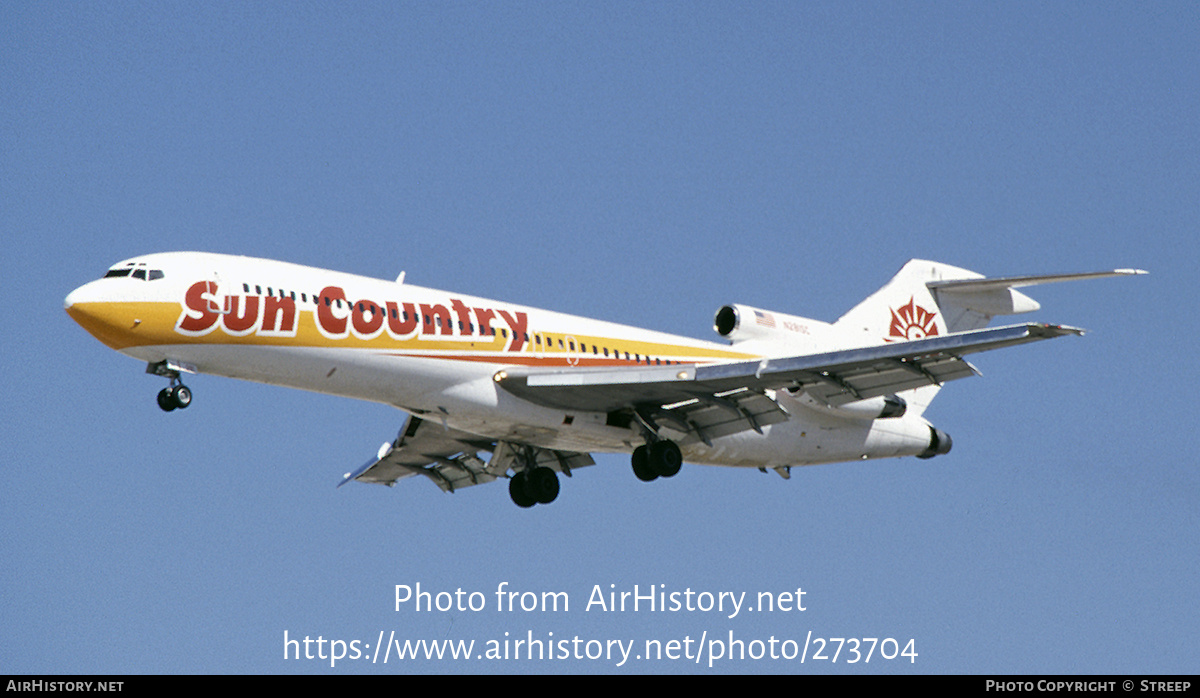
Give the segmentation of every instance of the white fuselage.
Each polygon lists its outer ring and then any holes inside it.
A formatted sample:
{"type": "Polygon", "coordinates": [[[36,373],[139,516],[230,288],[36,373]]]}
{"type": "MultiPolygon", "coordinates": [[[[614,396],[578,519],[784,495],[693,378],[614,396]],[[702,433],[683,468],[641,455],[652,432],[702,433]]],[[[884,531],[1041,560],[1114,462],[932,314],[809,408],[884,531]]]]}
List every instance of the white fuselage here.
{"type": "MultiPolygon", "coordinates": [[[[756,351],[454,293],[269,260],[203,253],[167,253],[142,256],[116,265],[106,277],[81,286],[66,298],[67,312],[88,331],[119,352],[150,363],[167,361],[193,371],[384,403],[480,436],[567,451],[630,451],[643,441],[633,428],[609,426],[606,413],[566,412],[523,401],[497,385],[495,373],[511,367],[548,368],[704,364],[757,358],[764,352],[756,351]]],[[[734,466],[773,467],[920,454],[930,446],[930,425],[918,415],[880,419],[827,409],[781,390],[775,397],[790,419],[780,423],[711,440],[711,446],[681,434],[680,445],[687,462],[734,466]]]]}

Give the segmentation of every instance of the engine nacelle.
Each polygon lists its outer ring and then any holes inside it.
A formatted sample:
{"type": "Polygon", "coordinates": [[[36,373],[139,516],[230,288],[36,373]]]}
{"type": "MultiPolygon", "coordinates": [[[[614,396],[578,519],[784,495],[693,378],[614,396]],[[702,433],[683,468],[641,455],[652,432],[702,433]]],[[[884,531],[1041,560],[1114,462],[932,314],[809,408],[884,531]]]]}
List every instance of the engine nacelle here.
{"type": "Polygon", "coordinates": [[[897,419],[904,416],[907,411],[907,402],[901,397],[895,394],[871,398],[834,406],[817,399],[800,389],[787,389],[780,394],[786,394],[799,403],[815,411],[858,420],[897,419]]]}
{"type": "Polygon", "coordinates": [[[715,313],[714,330],[734,344],[746,342],[761,342],[768,345],[786,345],[801,349],[815,347],[820,343],[825,343],[835,333],[832,325],[819,321],[756,308],[741,304],[724,305],[715,313]]]}
{"type": "Polygon", "coordinates": [[[931,458],[937,455],[943,455],[949,452],[952,447],[952,440],[949,435],[934,427],[930,426],[930,443],[928,448],[916,457],[923,459],[931,458]]]}
{"type": "Polygon", "coordinates": [[[840,413],[862,419],[897,419],[904,416],[907,410],[907,403],[902,397],[892,394],[853,402],[830,408],[833,413],[840,413]]]}

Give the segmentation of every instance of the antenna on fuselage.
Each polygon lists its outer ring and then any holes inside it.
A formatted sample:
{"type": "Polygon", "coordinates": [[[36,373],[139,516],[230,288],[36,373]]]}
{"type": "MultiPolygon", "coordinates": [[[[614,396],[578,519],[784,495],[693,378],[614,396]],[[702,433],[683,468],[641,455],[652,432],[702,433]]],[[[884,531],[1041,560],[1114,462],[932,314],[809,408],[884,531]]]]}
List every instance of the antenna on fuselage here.
{"type": "Polygon", "coordinates": [[[405,271],[401,271],[399,275],[397,277],[395,282],[398,284],[403,284],[406,272],[405,271]]]}

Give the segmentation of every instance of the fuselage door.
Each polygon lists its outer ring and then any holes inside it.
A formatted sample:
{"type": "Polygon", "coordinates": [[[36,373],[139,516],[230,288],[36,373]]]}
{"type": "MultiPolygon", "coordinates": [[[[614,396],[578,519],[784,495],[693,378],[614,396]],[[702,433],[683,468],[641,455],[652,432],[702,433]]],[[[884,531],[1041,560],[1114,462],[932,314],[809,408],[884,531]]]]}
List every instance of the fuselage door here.
{"type": "Polygon", "coordinates": [[[578,342],[574,336],[569,335],[564,338],[566,357],[567,363],[572,366],[578,366],[580,358],[580,348],[578,342]]]}
{"type": "Polygon", "coordinates": [[[233,309],[229,294],[237,290],[227,286],[229,282],[222,279],[220,272],[214,270],[208,280],[208,288],[204,296],[207,312],[219,314],[230,314],[233,309]]]}

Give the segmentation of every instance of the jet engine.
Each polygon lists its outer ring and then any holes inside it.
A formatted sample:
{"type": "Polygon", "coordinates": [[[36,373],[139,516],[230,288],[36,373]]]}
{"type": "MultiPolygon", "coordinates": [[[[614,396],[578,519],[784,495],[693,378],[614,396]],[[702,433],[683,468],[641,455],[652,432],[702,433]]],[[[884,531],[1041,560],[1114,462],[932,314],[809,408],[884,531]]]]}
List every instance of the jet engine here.
{"type": "Polygon", "coordinates": [[[724,305],[715,313],[714,330],[734,344],[751,341],[757,341],[775,345],[783,344],[802,347],[815,346],[816,342],[831,334],[833,329],[828,323],[761,309],[741,304],[724,305]]]}
{"type": "Polygon", "coordinates": [[[714,330],[735,345],[745,345],[738,348],[767,355],[784,355],[821,352],[863,346],[865,340],[861,334],[849,334],[844,328],[817,320],[762,309],[742,304],[724,305],[715,313],[714,330]]]}
{"type": "Polygon", "coordinates": [[[901,397],[895,394],[865,399],[834,406],[818,399],[798,388],[787,388],[785,393],[801,404],[816,411],[859,420],[896,419],[904,416],[907,411],[907,402],[901,397]]]}
{"type": "Polygon", "coordinates": [[[930,426],[930,443],[928,448],[917,456],[918,458],[925,459],[931,458],[937,455],[943,455],[949,452],[952,447],[952,440],[950,436],[940,430],[930,426]]]}

